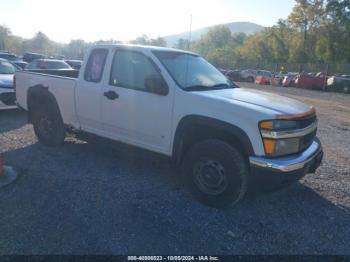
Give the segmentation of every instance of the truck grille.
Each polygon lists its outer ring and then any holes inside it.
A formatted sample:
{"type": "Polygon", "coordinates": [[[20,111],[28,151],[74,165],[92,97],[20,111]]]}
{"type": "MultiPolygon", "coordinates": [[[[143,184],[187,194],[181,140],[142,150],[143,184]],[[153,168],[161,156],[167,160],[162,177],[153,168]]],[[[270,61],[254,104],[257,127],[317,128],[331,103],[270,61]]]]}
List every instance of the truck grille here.
{"type": "MultiPolygon", "coordinates": [[[[317,129],[312,132],[300,138],[299,151],[301,152],[308,148],[312,143],[313,142],[317,132],[317,129]]],[[[298,127],[301,128],[306,128],[311,125],[315,123],[317,120],[317,119],[316,115],[314,115],[306,119],[298,120],[298,127]]]]}
{"type": "Polygon", "coordinates": [[[316,115],[313,115],[313,116],[303,119],[297,121],[298,127],[298,128],[303,129],[301,128],[305,128],[311,125],[317,121],[317,119],[316,115]]]}

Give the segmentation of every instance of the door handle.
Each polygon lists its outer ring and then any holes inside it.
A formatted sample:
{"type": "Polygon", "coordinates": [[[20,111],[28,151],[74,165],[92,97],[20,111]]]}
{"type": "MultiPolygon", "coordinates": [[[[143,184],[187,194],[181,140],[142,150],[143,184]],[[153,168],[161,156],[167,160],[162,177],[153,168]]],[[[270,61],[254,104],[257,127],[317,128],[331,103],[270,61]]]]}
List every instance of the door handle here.
{"type": "Polygon", "coordinates": [[[112,91],[106,91],[108,92],[104,92],[104,96],[111,100],[115,100],[115,99],[119,98],[119,96],[116,92],[112,91]]]}

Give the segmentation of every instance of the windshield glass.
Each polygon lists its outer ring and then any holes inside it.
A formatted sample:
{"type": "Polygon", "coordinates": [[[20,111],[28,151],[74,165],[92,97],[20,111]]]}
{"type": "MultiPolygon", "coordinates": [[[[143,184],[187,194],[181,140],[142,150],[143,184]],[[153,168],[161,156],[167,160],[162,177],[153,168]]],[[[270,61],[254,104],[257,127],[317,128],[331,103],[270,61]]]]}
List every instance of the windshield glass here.
{"type": "Polygon", "coordinates": [[[0,61],[0,74],[14,74],[15,70],[15,67],[11,64],[8,62],[4,61],[0,61]]]}
{"type": "Polygon", "coordinates": [[[168,71],[169,73],[180,87],[185,90],[201,89],[205,90],[207,89],[230,88],[234,87],[232,82],[225,77],[222,73],[200,56],[185,53],[168,51],[154,51],[154,53],[168,71]]]}
{"type": "Polygon", "coordinates": [[[0,58],[2,58],[6,59],[10,61],[14,61],[18,59],[14,54],[0,54],[0,58]]]}
{"type": "Polygon", "coordinates": [[[71,67],[66,63],[62,61],[49,61],[48,63],[47,61],[47,65],[46,68],[49,69],[71,69],[71,67]]]}

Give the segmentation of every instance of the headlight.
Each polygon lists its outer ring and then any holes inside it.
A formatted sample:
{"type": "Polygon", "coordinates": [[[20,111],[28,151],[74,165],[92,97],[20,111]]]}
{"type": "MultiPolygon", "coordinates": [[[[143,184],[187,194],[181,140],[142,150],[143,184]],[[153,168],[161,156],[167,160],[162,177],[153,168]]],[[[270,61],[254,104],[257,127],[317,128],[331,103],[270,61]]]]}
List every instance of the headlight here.
{"type": "Polygon", "coordinates": [[[299,151],[299,143],[300,139],[298,138],[292,138],[290,139],[283,139],[277,140],[267,139],[263,139],[265,151],[266,154],[270,156],[278,156],[287,155],[295,153],[299,151]]]}
{"type": "Polygon", "coordinates": [[[281,156],[296,153],[300,150],[300,146],[302,143],[303,136],[314,131],[316,127],[316,123],[310,126],[305,129],[298,129],[298,121],[288,120],[270,120],[261,122],[259,126],[263,141],[265,151],[266,155],[274,157],[275,156],[281,156]]]}
{"type": "Polygon", "coordinates": [[[264,121],[260,123],[260,129],[265,130],[269,130],[280,131],[285,130],[296,129],[297,127],[297,123],[296,121],[284,120],[272,120],[270,121],[264,121]]]}
{"type": "Polygon", "coordinates": [[[327,85],[333,85],[335,81],[334,82],[335,78],[333,77],[329,78],[327,81],[327,85]]]}

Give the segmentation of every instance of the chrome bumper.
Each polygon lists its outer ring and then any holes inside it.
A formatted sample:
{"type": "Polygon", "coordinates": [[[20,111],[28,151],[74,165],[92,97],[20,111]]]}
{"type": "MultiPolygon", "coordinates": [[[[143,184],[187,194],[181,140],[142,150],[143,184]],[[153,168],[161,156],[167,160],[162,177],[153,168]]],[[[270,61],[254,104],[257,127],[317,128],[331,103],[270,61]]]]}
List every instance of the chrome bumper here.
{"type": "Polygon", "coordinates": [[[316,157],[322,157],[322,153],[323,153],[321,144],[318,139],[313,141],[313,143],[303,152],[296,156],[285,157],[281,158],[271,159],[260,157],[249,157],[250,166],[254,168],[255,167],[268,169],[276,171],[287,172],[295,171],[302,169],[311,162],[315,160],[316,157]]]}

